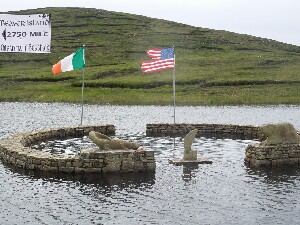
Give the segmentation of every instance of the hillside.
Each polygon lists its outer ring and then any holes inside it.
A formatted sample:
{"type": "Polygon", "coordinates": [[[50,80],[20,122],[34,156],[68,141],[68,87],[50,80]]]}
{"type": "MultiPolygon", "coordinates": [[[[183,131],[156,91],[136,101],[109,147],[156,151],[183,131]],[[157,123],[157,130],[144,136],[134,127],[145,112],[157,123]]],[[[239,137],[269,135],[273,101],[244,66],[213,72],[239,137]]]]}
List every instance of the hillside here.
{"type": "Polygon", "coordinates": [[[72,71],[54,77],[51,71],[52,65],[85,44],[86,52],[85,85],[85,102],[101,104],[149,104],[172,105],[172,69],[153,74],[143,74],[140,70],[140,64],[142,60],[149,59],[146,55],[146,50],[152,47],[168,47],[175,46],[176,62],[176,91],[177,105],[227,105],[250,104],[300,104],[300,47],[286,44],[276,41],[228,32],[194,27],[173,22],[128,14],[95,9],[75,8],[47,8],[13,12],[9,12],[14,14],[50,13],[52,21],[52,54],[0,53],[0,101],[37,101],[50,102],[54,101],[71,102],[80,102],[81,92],[81,71],[72,71]]]}

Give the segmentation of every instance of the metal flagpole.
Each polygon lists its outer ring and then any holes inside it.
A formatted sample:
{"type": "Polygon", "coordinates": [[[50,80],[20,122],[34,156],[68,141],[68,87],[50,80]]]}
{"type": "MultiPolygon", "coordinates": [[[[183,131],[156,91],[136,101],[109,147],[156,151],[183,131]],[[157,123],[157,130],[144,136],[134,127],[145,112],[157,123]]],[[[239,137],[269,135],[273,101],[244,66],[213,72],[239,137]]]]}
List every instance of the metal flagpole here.
{"type": "MultiPolygon", "coordinates": [[[[81,103],[82,107],[81,116],[81,126],[83,123],[83,103],[84,89],[84,66],[82,69],[82,90],[81,103]]],[[[85,62],[85,54],[84,50],[83,48],[83,53],[84,60],[85,62]]],[[[85,45],[83,45],[83,47],[84,48],[85,45]]]]}
{"type": "MultiPolygon", "coordinates": [[[[175,114],[176,101],[175,90],[175,53],[174,56],[174,62],[173,77],[173,99],[174,113],[174,125],[176,123],[175,114]]],[[[174,49],[174,46],[173,47],[174,49]]]]}
{"type": "Polygon", "coordinates": [[[81,126],[83,123],[83,101],[84,87],[84,67],[82,70],[82,90],[81,103],[82,107],[81,116],[81,126]]]}
{"type": "MultiPolygon", "coordinates": [[[[175,111],[173,111],[174,115],[173,113],[174,119],[174,126],[176,122],[175,115],[176,115],[175,112],[176,102],[175,87],[175,52],[174,54],[174,62],[173,77],[173,106],[174,106],[173,110],[175,111]]],[[[175,136],[173,139],[173,146],[174,150],[173,153],[173,157],[175,154],[175,136]]],[[[174,47],[173,45],[173,49],[174,51],[174,47]]]]}

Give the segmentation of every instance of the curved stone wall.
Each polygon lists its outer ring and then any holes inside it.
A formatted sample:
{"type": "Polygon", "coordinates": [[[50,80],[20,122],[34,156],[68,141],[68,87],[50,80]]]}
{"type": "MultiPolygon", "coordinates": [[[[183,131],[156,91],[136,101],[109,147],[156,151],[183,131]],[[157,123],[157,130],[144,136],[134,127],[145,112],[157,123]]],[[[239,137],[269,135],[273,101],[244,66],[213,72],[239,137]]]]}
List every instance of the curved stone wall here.
{"type": "Polygon", "coordinates": [[[82,173],[111,173],[109,172],[119,173],[153,171],[155,170],[154,151],[141,148],[137,150],[123,150],[101,151],[97,149],[85,149],[76,155],[54,154],[37,150],[31,148],[31,146],[50,140],[60,140],[77,137],[82,137],[92,131],[99,132],[108,135],[115,135],[115,129],[114,125],[103,125],[101,126],[85,126],[61,128],[19,133],[0,141],[0,159],[7,163],[17,167],[48,172],[82,173]]]}

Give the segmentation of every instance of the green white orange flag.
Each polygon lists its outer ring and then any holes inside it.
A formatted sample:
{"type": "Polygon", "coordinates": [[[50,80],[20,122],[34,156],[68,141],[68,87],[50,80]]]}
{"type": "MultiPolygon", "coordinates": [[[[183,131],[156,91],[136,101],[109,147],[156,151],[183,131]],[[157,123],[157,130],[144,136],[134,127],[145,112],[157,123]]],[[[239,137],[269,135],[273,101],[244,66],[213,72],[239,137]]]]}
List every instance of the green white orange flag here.
{"type": "Polygon", "coordinates": [[[57,64],[53,65],[52,70],[53,74],[56,75],[63,72],[81,69],[85,67],[84,46],[75,52],[59,61],[57,64]]]}

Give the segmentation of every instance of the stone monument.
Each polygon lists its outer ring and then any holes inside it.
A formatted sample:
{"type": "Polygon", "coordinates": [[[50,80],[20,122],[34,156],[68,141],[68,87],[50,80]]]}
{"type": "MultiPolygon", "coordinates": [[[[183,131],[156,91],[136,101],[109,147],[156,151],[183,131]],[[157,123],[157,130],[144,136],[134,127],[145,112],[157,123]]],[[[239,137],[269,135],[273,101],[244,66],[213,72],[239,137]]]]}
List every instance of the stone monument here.
{"type": "Polygon", "coordinates": [[[184,137],[184,152],[183,159],[175,159],[169,160],[170,163],[176,165],[183,165],[202,164],[210,164],[213,162],[205,158],[197,158],[197,152],[196,150],[192,150],[191,147],[193,141],[198,131],[199,130],[195,129],[191,131],[184,137]]]}
{"type": "Polygon", "coordinates": [[[277,124],[268,124],[260,128],[260,131],[266,136],[266,140],[262,141],[260,145],[270,146],[268,145],[288,144],[300,144],[300,137],[297,132],[293,125],[289,123],[281,123],[277,124]]]}
{"type": "Polygon", "coordinates": [[[139,145],[133,142],[123,140],[116,138],[111,138],[105,135],[98,132],[92,131],[89,134],[89,138],[98,146],[100,150],[129,150],[127,149],[137,150],[139,147],[139,145]]]}

